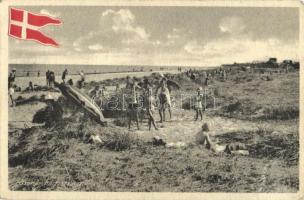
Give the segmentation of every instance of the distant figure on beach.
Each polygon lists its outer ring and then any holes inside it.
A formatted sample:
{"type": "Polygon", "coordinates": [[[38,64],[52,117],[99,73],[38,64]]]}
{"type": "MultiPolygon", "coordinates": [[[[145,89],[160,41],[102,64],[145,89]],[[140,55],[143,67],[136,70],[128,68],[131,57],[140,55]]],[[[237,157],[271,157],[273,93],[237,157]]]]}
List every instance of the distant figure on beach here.
{"type": "Polygon", "coordinates": [[[40,77],[40,71],[38,71],[37,74],[38,77],[40,77]]]}
{"type": "Polygon", "coordinates": [[[50,71],[49,74],[49,85],[52,89],[54,87],[55,83],[55,73],[52,71],[50,71]]]}
{"type": "Polygon", "coordinates": [[[206,86],[210,85],[209,84],[210,79],[208,75],[205,79],[205,81],[204,85],[206,86]]]}
{"type": "Polygon", "coordinates": [[[85,80],[85,74],[82,69],[80,73],[79,72],[80,78],[80,80],[78,82],[78,87],[81,89],[83,87],[85,80]]]}
{"type": "Polygon", "coordinates": [[[13,67],[12,72],[10,72],[8,79],[8,81],[9,87],[13,85],[15,81],[16,75],[16,69],[14,68],[13,67]]]}
{"type": "Polygon", "coordinates": [[[49,75],[50,77],[50,72],[51,71],[47,70],[46,75],[46,84],[48,88],[50,86],[49,75]]]}
{"type": "Polygon", "coordinates": [[[34,91],[34,89],[32,81],[30,81],[29,84],[28,88],[30,92],[31,91],[34,91]]]}
{"type": "Polygon", "coordinates": [[[120,90],[120,84],[118,83],[116,83],[115,90],[117,92],[121,91],[120,90]]]}
{"type": "Polygon", "coordinates": [[[13,95],[15,91],[14,92],[14,88],[13,85],[11,85],[8,90],[9,90],[9,95],[11,102],[11,104],[12,108],[15,104],[15,100],[13,99],[13,95]]]}
{"type": "Polygon", "coordinates": [[[30,73],[31,72],[27,71],[26,76],[29,77],[30,73]]]}
{"type": "Polygon", "coordinates": [[[64,84],[65,82],[66,76],[68,75],[68,71],[69,70],[65,69],[62,74],[62,80],[64,84]]]}
{"type": "Polygon", "coordinates": [[[68,85],[73,85],[74,84],[72,79],[70,79],[67,81],[68,85]]]}
{"type": "Polygon", "coordinates": [[[12,108],[15,104],[15,100],[13,99],[13,95],[15,91],[14,86],[15,79],[16,75],[16,69],[14,69],[16,68],[12,69],[12,73],[11,71],[8,78],[8,87],[9,95],[11,102],[11,103],[12,108]]]}
{"type": "Polygon", "coordinates": [[[199,114],[202,121],[203,119],[203,95],[201,94],[202,88],[198,88],[197,91],[197,95],[195,97],[195,108],[196,114],[195,121],[197,121],[198,119],[199,114]]]}
{"type": "Polygon", "coordinates": [[[81,82],[82,80],[84,83],[85,79],[85,74],[82,69],[81,72],[79,74],[81,78],[81,82]]]}
{"type": "Polygon", "coordinates": [[[125,88],[127,89],[131,89],[132,87],[133,82],[130,77],[131,76],[127,76],[126,79],[126,84],[125,88]]]}

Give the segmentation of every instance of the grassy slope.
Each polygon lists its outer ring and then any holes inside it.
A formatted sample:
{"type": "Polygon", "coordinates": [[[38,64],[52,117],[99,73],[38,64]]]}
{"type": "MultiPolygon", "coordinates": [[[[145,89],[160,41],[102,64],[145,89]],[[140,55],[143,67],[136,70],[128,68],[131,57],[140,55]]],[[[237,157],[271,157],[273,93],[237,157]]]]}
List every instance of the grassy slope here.
{"type": "MultiPolygon", "coordinates": [[[[122,151],[113,151],[112,147],[102,147],[85,143],[79,138],[75,138],[66,133],[58,140],[56,134],[40,130],[33,130],[26,133],[31,146],[20,148],[24,155],[28,155],[30,160],[24,160],[23,166],[19,165],[10,169],[10,185],[13,190],[70,190],[93,191],[193,191],[207,192],[212,191],[249,192],[292,192],[297,190],[298,186],[297,158],[290,158],[293,151],[286,149],[291,143],[295,144],[296,138],[290,135],[290,144],[286,142],[283,137],[269,136],[269,132],[262,131],[253,133],[229,134],[220,136],[219,141],[233,140],[242,141],[257,140],[255,136],[259,134],[261,138],[251,148],[251,156],[233,156],[225,154],[218,155],[197,146],[191,146],[180,149],[170,149],[136,141],[135,137],[122,151]],[[40,148],[46,140],[40,139],[41,135],[48,139],[47,148],[40,148]],[[274,147],[270,141],[276,138],[280,139],[274,147]],[[268,142],[269,148],[261,149],[256,147],[264,146],[268,142]]],[[[110,133],[117,131],[110,128],[110,133]]],[[[12,158],[11,165],[15,164],[12,158]]],[[[74,131],[76,127],[70,127],[74,131]]],[[[296,146],[294,151],[298,150],[296,146]]]]}

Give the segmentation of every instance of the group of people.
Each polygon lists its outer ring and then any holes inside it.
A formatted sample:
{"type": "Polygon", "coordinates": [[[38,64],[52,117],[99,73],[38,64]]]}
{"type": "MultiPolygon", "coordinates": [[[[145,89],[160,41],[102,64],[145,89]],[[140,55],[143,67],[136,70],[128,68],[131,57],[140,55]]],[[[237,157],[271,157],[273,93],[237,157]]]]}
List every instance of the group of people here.
{"type": "MultiPolygon", "coordinates": [[[[52,71],[48,70],[46,73],[46,76],[47,86],[52,87],[54,86],[55,80],[55,73],[52,71]]],[[[74,85],[73,79],[69,78],[68,77],[69,74],[68,69],[65,69],[62,73],[61,78],[62,82],[70,85],[74,85]]],[[[79,73],[80,77],[80,79],[77,83],[76,87],[81,88],[83,87],[85,80],[85,74],[82,69],[79,73]]]]}
{"type": "MultiPolygon", "coordinates": [[[[131,122],[133,119],[137,125],[138,130],[139,128],[139,106],[139,92],[141,89],[143,96],[143,108],[145,108],[141,110],[146,112],[148,119],[149,131],[153,125],[156,130],[158,130],[155,120],[154,115],[155,108],[158,107],[159,114],[160,118],[160,123],[164,122],[166,118],[166,111],[168,111],[171,120],[172,114],[172,108],[170,91],[168,87],[168,79],[163,76],[160,82],[157,86],[153,88],[153,84],[152,86],[146,78],[140,86],[136,80],[131,81],[130,77],[127,77],[126,88],[131,95],[131,99],[128,106],[128,125],[130,130],[131,122]],[[155,94],[152,92],[155,91],[155,94]]],[[[197,88],[197,93],[194,98],[195,102],[195,110],[196,112],[195,117],[195,121],[199,120],[197,119],[203,120],[204,102],[204,97],[202,93],[202,87],[197,88]]]]}
{"type": "Polygon", "coordinates": [[[140,85],[134,78],[133,80],[127,75],[125,90],[123,91],[130,95],[130,99],[128,105],[128,125],[130,130],[132,120],[135,121],[139,130],[139,113],[144,111],[147,115],[148,119],[149,130],[151,130],[152,124],[156,131],[158,129],[155,120],[154,115],[156,105],[157,107],[157,102],[153,93],[153,89],[158,94],[158,98],[159,102],[158,106],[160,118],[160,124],[165,120],[165,111],[168,109],[170,117],[171,119],[171,105],[170,92],[167,85],[165,76],[163,77],[159,85],[155,88],[153,88],[153,83],[152,85],[147,78],[140,85]],[[139,97],[141,92],[141,100],[139,97]]]}
{"type": "Polygon", "coordinates": [[[204,80],[203,84],[206,86],[208,86],[213,78],[214,77],[219,77],[219,79],[223,81],[227,80],[228,74],[230,71],[231,73],[231,68],[226,70],[227,69],[220,68],[218,69],[217,69],[209,71],[204,71],[202,75],[196,70],[190,69],[185,72],[188,77],[192,80],[202,79],[204,80]]]}

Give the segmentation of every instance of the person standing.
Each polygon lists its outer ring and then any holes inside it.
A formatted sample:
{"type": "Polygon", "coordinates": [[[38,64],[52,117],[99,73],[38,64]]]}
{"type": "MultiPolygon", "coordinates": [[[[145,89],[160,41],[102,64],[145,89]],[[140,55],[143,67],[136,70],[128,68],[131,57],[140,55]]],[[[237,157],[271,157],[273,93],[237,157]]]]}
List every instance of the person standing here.
{"type": "Polygon", "coordinates": [[[156,131],[157,130],[159,129],[156,127],[155,120],[153,116],[154,110],[154,106],[155,100],[153,96],[153,91],[151,87],[148,87],[147,90],[148,90],[147,95],[145,99],[146,99],[146,103],[145,103],[147,114],[148,112],[148,118],[149,116],[148,121],[149,130],[150,132],[151,128],[152,123],[153,125],[156,131]]]}
{"type": "Polygon", "coordinates": [[[137,81],[133,80],[133,82],[131,92],[131,102],[129,102],[128,109],[128,125],[129,131],[131,126],[131,121],[134,120],[135,120],[137,127],[138,131],[139,129],[139,109],[138,96],[137,89],[141,89],[142,88],[138,85],[137,81]]]}
{"type": "Polygon", "coordinates": [[[121,91],[120,90],[120,84],[118,83],[116,83],[115,90],[117,92],[121,91]]]}
{"type": "Polygon", "coordinates": [[[167,79],[164,77],[163,77],[159,87],[156,90],[156,94],[158,94],[160,104],[159,108],[160,122],[163,123],[161,122],[165,121],[165,111],[168,107],[168,111],[169,113],[170,119],[172,118],[171,105],[171,99],[170,92],[167,85],[167,79]],[[159,91],[160,89],[160,93],[158,93],[159,91]]]}
{"type": "Polygon", "coordinates": [[[51,71],[47,70],[46,75],[46,84],[48,88],[50,86],[49,75],[50,77],[50,72],[51,71]]]}
{"type": "Polygon", "coordinates": [[[196,114],[195,121],[199,120],[198,119],[199,114],[202,121],[203,117],[203,113],[202,115],[203,109],[203,95],[201,93],[202,88],[198,88],[197,91],[197,95],[195,97],[195,106],[196,114]]]}
{"type": "Polygon", "coordinates": [[[8,88],[9,92],[9,96],[11,101],[11,105],[13,108],[15,104],[15,100],[13,99],[13,95],[15,91],[13,85],[9,86],[9,90],[8,88]]]}
{"type": "Polygon", "coordinates": [[[16,75],[16,69],[15,68],[11,70],[13,71],[11,72],[10,72],[8,80],[9,88],[11,85],[12,87],[15,81],[16,75]]]}
{"type": "Polygon", "coordinates": [[[40,71],[38,71],[37,74],[38,77],[40,77],[40,71]]]}
{"type": "Polygon", "coordinates": [[[65,82],[66,76],[68,75],[68,71],[69,70],[65,69],[62,74],[62,80],[64,84],[65,82]]]}
{"type": "Polygon", "coordinates": [[[49,86],[53,88],[55,84],[55,73],[52,71],[50,71],[49,74],[49,86]]]}
{"type": "Polygon", "coordinates": [[[11,102],[11,104],[12,108],[15,104],[15,100],[13,99],[13,95],[15,91],[14,89],[14,85],[16,74],[16,69],[13,69],[11,73],[9,74],[8,81],[8,87],[9,95],[11,102]]]}
{"type": "Polygon", "coordinates": [[[80,78],[79,84],[79,88],[83,88],[82,87],[85,81],[85,74],[82,69],[80,73],[79,73],[81,80],[80,78]]]}

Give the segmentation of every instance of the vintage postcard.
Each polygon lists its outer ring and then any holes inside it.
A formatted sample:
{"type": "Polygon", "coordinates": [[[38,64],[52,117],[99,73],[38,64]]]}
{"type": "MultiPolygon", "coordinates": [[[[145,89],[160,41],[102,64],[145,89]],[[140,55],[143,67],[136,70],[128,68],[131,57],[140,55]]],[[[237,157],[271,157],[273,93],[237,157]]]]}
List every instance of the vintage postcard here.
{"type": "Polygon", "coordinates": [[[0,87],[1,116],[1,150],[0,197],[4,199],[236,199],[303,199],[303,148],[300,141],[303,129],[302,108],[301,64],[303,57],[303,2],[294,0],[281,1],[129,1],[7,0],[0,3],[1,59],[0,87]]]}

